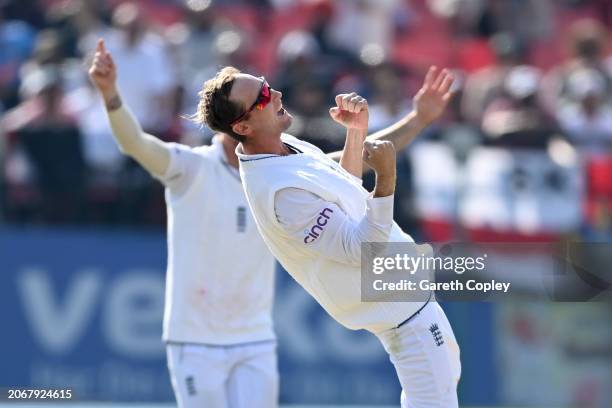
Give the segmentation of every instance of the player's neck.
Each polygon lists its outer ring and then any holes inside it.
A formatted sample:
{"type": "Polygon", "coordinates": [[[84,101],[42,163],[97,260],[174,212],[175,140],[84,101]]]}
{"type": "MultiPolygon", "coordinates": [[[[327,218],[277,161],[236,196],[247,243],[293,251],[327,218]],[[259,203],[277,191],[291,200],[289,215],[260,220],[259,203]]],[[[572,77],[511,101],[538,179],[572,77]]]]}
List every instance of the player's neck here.
{"type": "Polygon", "coordinates": [[[231,166],[237,169],[239,167],[239,163],[238,158],[235,152],[236,147],[239,143],[229,136],[225,134],[220,134],[221,142],[227,163],[231,166]]]}
{"type": "Polygon", "coordinates": [[[244,153],[248,155],[265,154],[272,154],[284,156],[292,153],[290,151],[280,138],[280,134],[278,137],[272,138],[266,138],[248,139],[242,143],[242,149],[244,153]]]}

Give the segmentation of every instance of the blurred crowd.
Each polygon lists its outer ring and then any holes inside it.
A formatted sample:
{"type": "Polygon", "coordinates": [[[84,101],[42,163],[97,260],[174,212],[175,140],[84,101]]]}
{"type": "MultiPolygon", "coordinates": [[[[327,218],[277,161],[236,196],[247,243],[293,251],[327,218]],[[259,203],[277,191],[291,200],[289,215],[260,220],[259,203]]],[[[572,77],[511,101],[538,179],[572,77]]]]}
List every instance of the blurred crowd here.
{"type": "Polygon", "coordinates": [[[355,90],[369,99],[371,132],[387,127],[410,111],[411,100],[430,64],[452,68],[456,75],[455,96],[443,119],[425,131],[418,141],[400,154],[396,214],[399,222],[418,237],[431,240],[470,239],[549,237],[578,233],[588,237],[610,236],[612,205],[612,6],[608,0],[143,0],[136,2],[83,0],[0,0],[0,222],[23,224],[164,225],[163,188],[132,161],[120,153],[112,138],[102,103],[86,78],[86,69],[97,39],[104,38],[117,63],[121,93],[145,130],[165,140],[197,145],[208,142],[212,132],[196,127],[182,117],[194,113],[201,84],[224,65],[234,65],[248,72],[265,76],[274,88],[282,91],[284,104],[296,117],[289,132],[329,151],[342,149],[344,133],[327,115],[337,93],[355,90]]]}

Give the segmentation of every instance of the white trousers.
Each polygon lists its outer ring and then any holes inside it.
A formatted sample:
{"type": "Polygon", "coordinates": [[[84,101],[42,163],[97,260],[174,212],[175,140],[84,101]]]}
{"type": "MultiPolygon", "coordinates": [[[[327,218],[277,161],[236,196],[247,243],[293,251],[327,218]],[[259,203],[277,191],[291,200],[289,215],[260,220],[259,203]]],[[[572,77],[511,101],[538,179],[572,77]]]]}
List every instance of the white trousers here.
{"type": "Polygon", "coordinates": [[[276,408],[278,404],[279,381],[275,341],[226,346],[213,346],[186,344],[168,344],[166,348],[169,372],[176,399],[179,408],[276,408]]]}
{"type": "Polygon", "coordinates": [[[402,388],[401,401],[401,408],[458,408],[457,385],[461,374],[460,353],[458,345],[449,322],[444,312],[437,302],[431,301],[415,316],[400,327],[388,330],[378,335],[396,370],[402,388]]]}

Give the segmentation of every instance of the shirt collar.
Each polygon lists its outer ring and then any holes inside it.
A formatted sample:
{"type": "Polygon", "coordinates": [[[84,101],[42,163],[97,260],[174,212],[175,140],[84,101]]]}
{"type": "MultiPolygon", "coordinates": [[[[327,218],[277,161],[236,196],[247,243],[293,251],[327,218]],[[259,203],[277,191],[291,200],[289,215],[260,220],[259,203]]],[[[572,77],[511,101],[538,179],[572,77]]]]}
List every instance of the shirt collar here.
{"type": "Polygon", "coordinates": [[[235,175],[238,175],[238,169],[237,169],[229,164],[221,139],[221,135],[215,134],[211,141],[211,145],[217,157],[223,164],[227,169],[235,175]]]}
{"type": "MultiPolygon", "coordinates": [[[[261,154],[252,154],[250,155],[243,152],[242,144],[239,144],[236,148],[235,152],[238,157],[240,162],[246,162],[264,159],[274,157],[283,157],[276,154],[265,153],[261,154]]],[[[284,144],[289,147],[290,150],[295,154],[302,153],[302,151],[287,142],[283,141],[284,144]]]]}
{"type": "Polygon", "coordinates": [[[246,162],[251,161],[258,160],[271,157],[276,157],[280,155],[272,154],[255,154],[249,155],[244,153],[242,149],[242,144],[239,144],[236,148],[236,153],[238,157],[240,162],[246,162]]]}

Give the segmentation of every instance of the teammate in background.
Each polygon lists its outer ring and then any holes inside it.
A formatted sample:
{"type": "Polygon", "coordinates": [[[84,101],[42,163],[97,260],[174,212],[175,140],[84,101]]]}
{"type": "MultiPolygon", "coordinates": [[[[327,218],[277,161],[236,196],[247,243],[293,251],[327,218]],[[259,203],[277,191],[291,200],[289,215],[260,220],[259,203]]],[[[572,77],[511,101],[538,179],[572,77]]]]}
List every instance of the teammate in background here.
{"type": "MultiPolygon", "coordinates": [[[[223,134],[215,136],[211,145],[193,148],[173,143],[166,143],[151,135],[144,133],[127,106],[123,105],[116,83],[118,68],[100,40],[88,74],[104,100],[113,132],[122,152],[132,157],[166,186],[168,250],[163,338],[166,344],[168,366],[178,407],[243,408],[268,408],[277,406],[278,382],[276,344],[271,315],[273,300],[275,262],[256,229],[239,179],[237,158],[234,152],[237,142],[223,134]]],[[[148,67],[142,67],[144,76],[148,67]]]]}
{"type": "MultiPolygon", "coordinates": [[[[347,129],[345,145],[338,164],[315,146],[284,133],[291,123],[292,117],[283,107],[281,93],[271,88],[264,79],[241,73],[234,68],[226,67],[204,84],[196,120],[233,137],[242,143],[237,148],[242,182],[255,220],[269,249],[296,281],[308,291],[332,317],[349,329],[366,329],[378,336],[389,354],[403,389],[401,399],[403,408],[434,407],[459,407],[456,389],[460,375],[459,349],[451,327],[442,309],[432,299],[432,294],[423,302],[361,302],[361,244],[365,242],[415,242],[393,222],[393,198],[396,181],[395,152],[407,139],[395,139],[378,133],[367,139],[368,119],[368,102],[354,93],[336,96],[336,105],[329,111],[332,118],[347,129]],[[363,160],[375,171],[376,184],[372,195],[363,188],[361,181],[363,160]]],[[[424,126],[441,114],[451,97],[452,76],[445,70],[438,72],[433,66],[427,74],[424,85],[414,100],[415,110],[409,120],[424,126]]]]}
{"type": "MultiPolygon", "coordinates": [[[[122,101],[116,84],[117,70],[111,55],[100,40],[89,72],[90,78],[104,99],[113,133],[122,151],[132,157],[165,185],[168,216],[168,260],[163,338],[167,345],[168,365],[175,394],[179,407],[227,407],[272,408],[277,406],[278,379],[274,336],[271,315],[274,260],[257,231],[240,182],[235,151],[238,141],[222,133],[213,138],[212,145],[195,148],[164,142],[144,132],[122,101]]],[[[375,137],[393,140],[397,146],[405,146],[429,123],[440,115],[446,105],[433,95],[420,93],[418,115],[414,111],[397,124],[377,133],[375,137]]],[[[334,156],[340,159],[340,151],[334,156]]]]}

